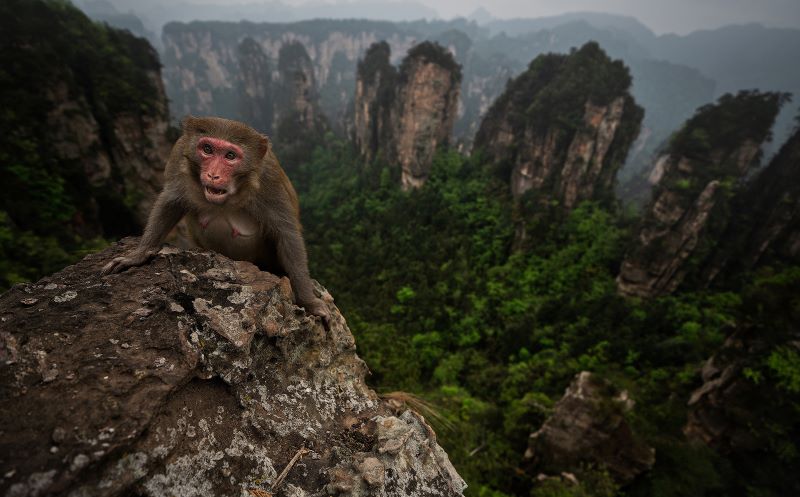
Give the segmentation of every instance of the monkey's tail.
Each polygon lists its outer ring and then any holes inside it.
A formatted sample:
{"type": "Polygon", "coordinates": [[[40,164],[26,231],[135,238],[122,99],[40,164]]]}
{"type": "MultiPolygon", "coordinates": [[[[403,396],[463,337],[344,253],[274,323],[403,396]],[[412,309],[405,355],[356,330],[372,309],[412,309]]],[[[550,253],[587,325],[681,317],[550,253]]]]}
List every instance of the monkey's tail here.
{"type": "Polygon", "coordinates": [[[412,410],[421,415],[432,424],[448,431],[455,431],[455,424],[445,416],[440,408],[416,395],[405,391],[394,391],[380,394],[380,398],[388,403],[393,410],[397,412],[407,408],[412,410]]]}

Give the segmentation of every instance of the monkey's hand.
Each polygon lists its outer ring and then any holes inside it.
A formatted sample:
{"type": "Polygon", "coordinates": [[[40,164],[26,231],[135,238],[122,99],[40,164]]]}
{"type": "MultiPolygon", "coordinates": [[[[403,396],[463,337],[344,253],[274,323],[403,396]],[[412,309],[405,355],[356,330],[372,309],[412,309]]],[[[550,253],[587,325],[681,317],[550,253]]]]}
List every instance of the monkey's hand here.
{"type": "Polygon", "coordinates": [[[314,298],[313,300],[303,305],[307,313],[320,317],[326,330],[330,330],[331,314],[328,307],[322,299],[318,298],[314,298]]]}
{"type": "Polygon", "coordinates": [[[120,272],[131,267],[140,266],[144,264],[154,253],[151,251],[135,250],[127,256],[117,257],[103,267],[101,271],[101,275],[106,275],[120,272]]]}

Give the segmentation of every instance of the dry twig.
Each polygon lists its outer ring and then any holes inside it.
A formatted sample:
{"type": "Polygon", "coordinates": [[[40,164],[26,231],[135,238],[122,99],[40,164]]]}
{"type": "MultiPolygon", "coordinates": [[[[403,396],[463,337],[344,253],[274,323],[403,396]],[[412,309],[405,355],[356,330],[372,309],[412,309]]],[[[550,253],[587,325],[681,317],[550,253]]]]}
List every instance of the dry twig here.
{"type": "Polygon", "coordinates": [[[298,450],[283,470],[276,479],[272,486],[272,492],[275,493],[283,482],[291,469],[297,462],[301,457],[310,452],[311,451],[303,446],[298,450]]]}

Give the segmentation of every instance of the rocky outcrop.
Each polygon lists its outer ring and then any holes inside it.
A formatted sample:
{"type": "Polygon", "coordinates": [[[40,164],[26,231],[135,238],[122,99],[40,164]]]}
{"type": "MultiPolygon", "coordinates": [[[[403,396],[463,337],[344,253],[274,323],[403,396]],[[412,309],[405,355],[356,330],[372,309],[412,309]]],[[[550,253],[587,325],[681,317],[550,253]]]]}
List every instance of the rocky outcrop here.
{"type": "Polygon", "coordinates": [[[263,133],[272,134],[274,127],[274,107],[275,103],[273,93],[272,70],[269,62],[260,45],[248,36],[239,45],[238,49],[239,73],[241,78],[239,94],[239,114],[242,120],[263,133]]]}
{"type": "Polygon", "coordinates": [[[356,82],[353,135],[354,141],[360,155],[367,161],[371,161],[377,156],[380,149],[389,145],[391,140],[391,112],[394,98],[397,75],[397,70],[390,62],[391,48],[387,42],[383,41],[372,45],[367,51],[363,60],[358,63],[356,82]]]}
{"type": "Polygon", "coordinates": [[[705,362],[701,370],[702,386],[693,392],[688,402],[689,410],[684,432],[689,438],[698,440],[710,446],[726,452],[745,449],[750,450],[758,448],[761,442],[757,440],[749,426],[755,420],[751,409],[741,409],[755,399],[757,386],[748,381],[741,373],[744,368],[743,359],[749,355],[754,356],[762,352],[766,344],[755,341],[745,333],[739,332],[729,337],[719,352],[705,362]]]}
{"type": "Polygon", "coordinates": [[[765,170],[761,172],[748,190],[743,204],[752,206],[751,218],[754,229],[748,240],[746,252],[746,262],[750,265],[754,265],[769,255],[796,261],[800,255],[800,129],[787,142],[765,170]]]}
{"type": "Polygon", "coordinates": [[[242,39],[250,37],[260,44],[274,68],[280,46],[290,41],[303,42],[313,63],[322,111],[336,132],[351,133],[356,71],[356,65],[373,43],[385,40],[395,55],[392,62],[397,63],[411,46],[425,40],[435,41],[449,50],[463,67],[461,95],[454,132],[457,144],[464,152],[469,150],[482,119],[492,103],[505,89],[508,80],[524,71],[530,60],[540,54],[565,53],[594,39],[613,57],[624,59],[636,83],[632,91],[636,101],[647,109],[644,125],[651,131],[641,139],[628,161],[637,172],[649,165],[651,153],[701,105],[714,97],[714,83],[697,69],[652,59],[647,49],[629,38],[620,37],[619,29],[571,19],[563,19],[547,26],[531,24],[526,28],[488,30],[464,19],[444,21],[381,22],[377,21],[321,19],[291,23],[229,22],[169,23],[164,30],[165,77],[174,115],[181,116],[187,113],[223,115],[243,119],[235,107],[237,74],[235,47],[242,39]]]}
{"type": "MultiPolygon", "coordinates": [[[[107,115],[108,102],[102,107],[87,100],[86,93],[71,91],[67,82],[62,80],[45,89],[44,94],[50,108],[46,116],[45,133],[48,137],[56,160],[66,163],[78,163],[91,186],[98,189],[94,197],[94,208],[98,211],[123,209],[140,225],[144,224],[155,197],[161,189],[164,166],[172,144],[167,134],[169,125],[167,111],[167,101],[160,75],[158,57],[154,50],[142,40],[141,52],[135,55],[146,61],[140,69],[152,93],[150,105],[139,111],[121,110],[107,115]]],[[[103,226],[85,227],[99,234],[103,231],[103,226]]],[[[83,218],[88,221],[94,216],[88,215],[83,218]]],[[[102,216],[104,212],[96,212],[96,216],[102,216]]],[[[97,221],[102,225],[102,218],[97,221]]]]}
{"type": "Polygon", "coordinates": [[[7,69],[0,81],[0,127],[6,131],[0,138],[0,157],[5,179],[5,193],[0,201],[0,231],[4,231],[0,288],[6,289],[14,283],[41,277],[76,260],[77,255],[100,245],[103,239],[124,236],[140,231],[161,184],[165,160],[175,137],[168,137],[167,103],[161,80],[158,54],[145,40],[90,20],[69,3],[40,0],[11,0],[0,4],[0,16],[10,23],[3,29],[5,50],[0,51],[0,64],[7,69]]]}
{"type": "Polygon", "coordinates": [[[531,63],[527,71],[510,82],[504,94],[492,105],[482,123],[475,140],[475,149],[483,151],[489,164],[509,179],[512,194],[517,199],[529,193],[536,196],[544,206],[556,203],[567,210],[586,200],[613,202],[616,173],[623,163],[630,147],[638,132],[643,112],[635,103],[629,92],[631,80],[628,70],[620,61],[612,61],[593,41],[568,55],[549,54],[538,57],[531,63]]]}
{"type": "Polygon", "coordinates": [[[284,142],[292,141],[310,132],[321,132],[325,126],[325,122],[318,108],[318,97],[314,77],[313,65],[303,45],[298,42],[291,42],[283,45],[280,50],[278,64],[279,79],[276,92],[275,113],[273,126],[276,136],[284,142]]]}
{"type": "Polygon", "coordinates": [[[35,284],[18,285],[0,297],[0,403],[0,492],[7,496],[218,495],[387,495],[460,495],[465,486],[422,417],[410,410],[394,411],[363,382],[368,369],[356,354],[353,336],[324,288],[316,287],[332,311],[330,330],[292,304],[289,280],[262,272],[249,263],[235,262],[214,253],[163,248],[147,265],[116,275],[99,278],[101,266],[137,242],[129,239],[35,284]]]}
{"type": "Polygon", "coordinates": [[[605,467],[618,483],[628,483],[639,474],[650,469],[655,461],[655,452],[634,434],[624,415],[635,406],[626,391],[618,391],[605,381],[588,372],[581,372],[575,377],[562,398],[556,404],[553,412],[538,431],[530,435],[529,444],[524,457],[531,461],[533,471],[556,475],[580,470],[582,465],[605,467]]]}
{"type": "Polygon", "coordinates": [[[790,310],[792,295],[797,289],[796,282],[794,287],[784,288],[784,295],[769,295],[769,302],[761,302],[762,307],[772,307],[775,314],[786,314],[790,319],[781,320],[782,328],[763,329],[756,326],[746,325],[735,330],[726,340],[724,344],[701,368],[702,385],[693,392],[688,401],[688,414],[684,432],[690,439],[698,440],[723,453],[751,453],[757,458],[762,457],[772,443],[770,439],[777,433],[795,439],[798,425],[795,407],[797,388],[787,379],[790,375],[781,358],[797,357],[800,352],[800,331],[796,314],[790,310]],[[788,428],[788,432],[770,432],[782,424],[788,428]]]}
{"type": "MultiPolygon", "coordinates": [[[[166,100],[158,71],[152,71],[148,74],[153,85],[158,91],[158,110],[152,113],[135,114],[126,112],[115,115],[111,122],[99,122],[83,95],[71,95],[65,83],[59,83],[45,92],[52,106],[47,115],[47,131],[52,140],[52,147],[59,161],[79,163],[90,185],[97,188],[108,188],[119,197],[117,208],[125,208],[139,225],[144,225],[153,201],[161,188],[164,166],[172,144],[167,137],[168,121],[166,110],[166,100]],[[120,205],[122,197],[128,195],[128,203],[124,207],[120,205]]],[[[96,199],[95,210],[115,207],[102,204],[112,199],[96,199]]],[[[91,231],[103,232],[103,226],[91,227],[91,231]]]]}
{"type": "Polygon", "coordinates": [[[238,46],[238,62],[240,67],[239,80],[240,88],[238,93],[239,105],[238,113],[240,118],[254,127],[284,143],[300,139],[310,132],[321,133],[327,125],[318,107],[318,97],[314,76],[314,68],[304,46],[298,42],[286,43],[280,47],[275,74],[261,46],[253,38],[247,37],[238,46]]]}
{"type": "Polygon", "coordinates": [[[650,180],[656,183],[651,202],[646,210],[634,248],[626,256],[617,279],[618,290],[624,295],[646,297],[667,294],[677,289],[688,275],[694,275],[703,261],[713,253],[714,247],[730,221],[731,198],[738,192],[741,181],[758,161],[760,146],[767,136],[784,98],[781,94],[773,93],[743,92],[736,96],[725,95],[716,104],[702,107],[673,139],[665,155],[658,159],[650,180]]]}
{"type": "Polygon", "coordinates": [[[706,265],[703,274],[703,282],[714,282],[750,269],[760,264],[775,260],[800,261],[800,131],[796,131],[770,163],[732,202],[733,217],[715,252],[706,265]]]}
{"type": "Polygon", "coordinates": [[[428,177],[435,152],[449,144],[455,119],[460,91],[461,71],[451,54],[437,43],[424,42],[410,49],[399,70],[396,99],[392,111],[393,138],[392,143],[394,158],[402,169],[401,180],[403,189],[420,188],[428,177]]]}
{"type": "Polygon", "coordinates": [[[390,49],[387,43],[372,46],[367,57],[360,63],[356,92],[354,137],[356,145],[364,158],[369,161],[376,156],[379,150],[384,150],[386,159],[400,167],[402,188],[407,190],[421,187],[428,177],[435,152],[449,145],[456,116],[460,92],[461,70],[449,52],[436,43],[424,42],[410,49],[397,72],[389,63],[390,49]]]}

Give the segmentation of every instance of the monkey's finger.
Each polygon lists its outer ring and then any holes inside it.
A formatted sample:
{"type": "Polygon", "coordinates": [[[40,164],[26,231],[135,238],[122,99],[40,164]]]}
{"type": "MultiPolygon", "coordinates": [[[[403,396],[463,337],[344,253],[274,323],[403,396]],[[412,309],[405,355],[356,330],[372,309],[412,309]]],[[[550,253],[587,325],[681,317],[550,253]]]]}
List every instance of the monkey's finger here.
{"type": "Polygon", "coordinates": [[[101,270],[101,275],[105,276],[111,274],[114,270],[116,263],[117,259],[115,259],[103,266],[101,270]]]}
{"type": "Polygon", "coordinates": [[[101,275],[107,275],[119,272],[123,270],[126,266],[124,263],[126,259],[125,257],[117,257],[103,267],[101,271],[101,275]]]}
{"type": "Polygon", "coordinates": [[[326,331],[330,331],[331,325],[331,316],[330,312],[326,309],[318,309],[315,313],[316,316],[319,317],[326,331]]]}

